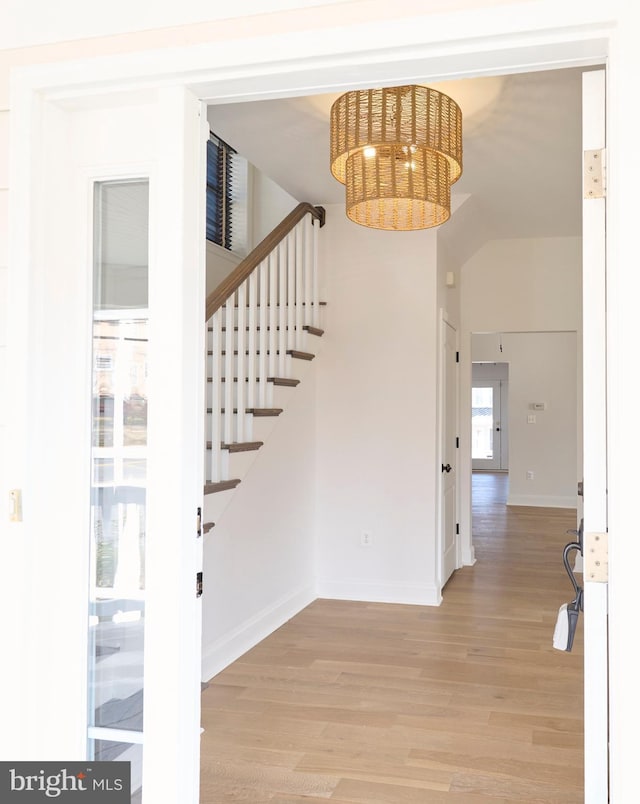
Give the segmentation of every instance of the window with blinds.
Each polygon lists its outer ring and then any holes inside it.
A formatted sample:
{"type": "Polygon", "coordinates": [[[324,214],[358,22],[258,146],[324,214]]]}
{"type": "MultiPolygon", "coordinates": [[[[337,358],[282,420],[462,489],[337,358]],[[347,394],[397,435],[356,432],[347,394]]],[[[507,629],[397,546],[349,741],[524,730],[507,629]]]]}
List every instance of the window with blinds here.
{"type": "Polygon", "coordinates": [[[207,194],[206,235],[207,239],[220,246],[229,250],[233,250],[233,187],[234,159],[236,152],[230,146],[215,135],[211,133],[207,146],[207,194]]]}

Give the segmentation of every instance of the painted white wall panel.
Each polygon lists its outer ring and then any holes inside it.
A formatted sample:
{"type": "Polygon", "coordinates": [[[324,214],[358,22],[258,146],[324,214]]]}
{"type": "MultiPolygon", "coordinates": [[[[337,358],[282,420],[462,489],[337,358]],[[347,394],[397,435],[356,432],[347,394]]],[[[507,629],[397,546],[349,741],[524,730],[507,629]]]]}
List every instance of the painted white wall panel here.
{"type": "Polygon", "coordinates": [[[0,266],[7,266],[8,262],[9,221],[9,193],[7,189],[3,190],[0,189],[0,266]]]}
{"type": "Polygon", "coordinates": [[[318,495],[317,499],[319,595],[370,600],[434,603],[435,573],[436,405],[437,327],[436,290],[436,239],[433,231],[404,233],[367,230],[347,220],[342,205],[327,206],[327,236],[321,241],[321,257],[325,272],[327,301],[325,345],[319,372],[318,405],[318,495]],[[363,530],[372,533],[373,546],[362,548],[359,541],[363,530]]]}
{"type": "Polygon", "coordinates": [[[315,360],[302,382],[289,397],[289,404],[258,454],[251,470],[234,492],[234,496],[215,527],[204,537],[203,656],[203,678],[209,678],[252,646],[314,599],[315,517],[315,360]]]}
{"type": "Polygon", "coordinates": [[[9,168],[9,111],[4,111],[0,113],[0,189],[8,188],[9,184],[8,172],[9,168]]]}
{"type": "Polygon", "coordinates": [[[555,507],[573,507],[577,506],[576,423],[577,397],[577,373],[576,332],[564,333],[526,333],[505,335],[503,339],[503,356],[509,363],[509,426],[510,454],[508,503],[516,505],[539,505],[555,507]],[[538,402],[545,404],[545,410],[533,410],[532,405],[538,402]],[[527,479],[527,472],[533,472],[533,479],[527,479]],[[535,417],[535,423],[529,423],[529,416],[535,417]]]}
{"type": "Polygon", "coordinates": [[[251,225],[253,244],[257,245],[300,201],[310,201],[306,198],[296,199],[280,187],[265,174],[256,168],[253,172],[252,189],[252,200],[253,218],[251,225]]]}
{"type": "Polygon", "coordinates": [[[5,346],[0,345],[0,424],[4,425],[8,423],[7,407],[8,397],[11,392],[9,377],[7,375],[6,362],[7,364],[7,350],[5,346]]]}
{"type": "MultiPolygon", "coordinates": [[[[7,337],[7,321],[8,289],[8,271],[6,267],[0,265],[0,346],[6,345],[7,337]]],[[[2,375],[0,373],[0,380],[2,379],[2,375]]],[[[0,385],[0,387],[5,387],[4,385],[0,385]]]]}
{"type": "Polygon", "coordinates": [[[581,296],[581,238],[546,238],[491,241],[485,245],[463,266],[463,302],[464,330],[469,332],[577,330],[580,320],[581,296]]]}
{"type": "Polygon", "coordinates": [[[116,0],[104,5],[88,5],[77,0],[63,0],[54,7],[38,2],[25,2],[21,0],[4,0],[0,41],[0,48],[26,47],[44,43],[69,40],[193,24],[201,22],[276,12],[291,9],[341,4],[351,0],[246,0],[232,5],[212,3],[208,0],[190,0],[181,3],[163,2],[133,4],[125,0],[116,0]]]}

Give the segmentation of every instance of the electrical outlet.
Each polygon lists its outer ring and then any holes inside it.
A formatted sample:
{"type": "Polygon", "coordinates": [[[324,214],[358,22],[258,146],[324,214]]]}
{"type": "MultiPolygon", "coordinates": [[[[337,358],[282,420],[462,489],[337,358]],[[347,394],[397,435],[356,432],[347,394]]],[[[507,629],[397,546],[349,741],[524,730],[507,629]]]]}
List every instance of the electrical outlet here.
{"type": "Polygon", "coordinates": [[[367,531],[362,531],[360,538],[360,546],[365,547],[370,547],[373,543],[373,538],[371,532],[367,531]]]}
{"type": "Polygon", "coordinates": [[[529,480],[533,480],[534,478],[534,472],[530,470],[529,469],[526,473],[526,479],[529,480]]]}

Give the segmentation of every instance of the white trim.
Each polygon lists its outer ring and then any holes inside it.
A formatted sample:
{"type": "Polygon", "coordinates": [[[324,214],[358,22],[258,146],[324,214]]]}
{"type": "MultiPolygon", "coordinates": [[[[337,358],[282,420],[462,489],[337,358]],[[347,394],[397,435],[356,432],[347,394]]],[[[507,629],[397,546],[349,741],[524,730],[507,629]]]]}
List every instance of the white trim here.
{"type": "Polygon", "coordinates": [[[317,598],[312,587],[304,586],[267,607],[203,650],[202,663],[202,681],[208,681],[305,608],[317,598]]]}
{"type": "Polygon", "coordinates": [[[318,598],[366,602],[432,606],[439,606],[442,600],[439,588],[434,584],[417,584],[354,580],[334,581],[319,580],[316,585],[318,598]]]}

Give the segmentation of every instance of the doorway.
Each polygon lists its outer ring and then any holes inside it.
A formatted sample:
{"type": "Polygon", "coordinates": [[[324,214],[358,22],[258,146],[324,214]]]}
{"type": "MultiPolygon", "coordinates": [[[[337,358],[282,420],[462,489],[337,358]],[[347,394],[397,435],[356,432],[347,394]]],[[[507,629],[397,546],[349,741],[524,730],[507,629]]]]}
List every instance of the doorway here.
{"type": "Polygon", "coordinates": [[[473,362],[472,367],[472,439],[471,446],[473,471],[508,471],[508,423],[509,419],[508,398],[508,379],[509,367],[508,363],[495,363],[473,362]]]}
{"type": "MultiPolygon", "coordinates": [[[[25,252],[26,254],[26,249],[25,252]]],[[[185,510],[186,510],[186,509],[185,508],[185,510]]]]}

